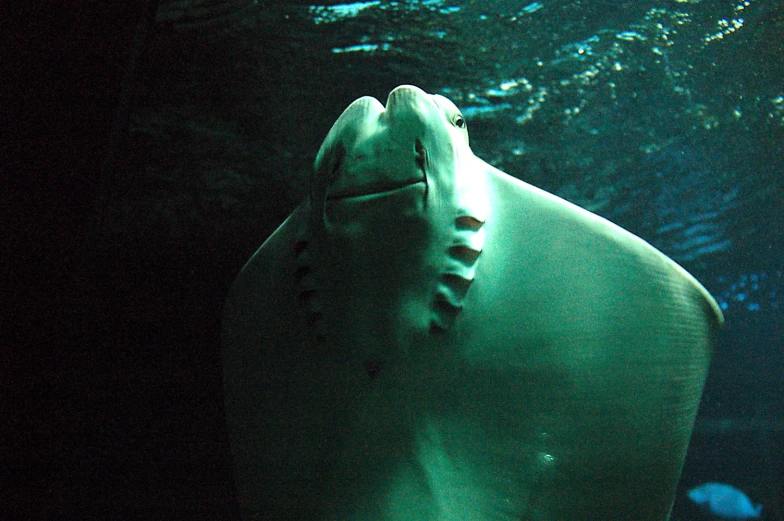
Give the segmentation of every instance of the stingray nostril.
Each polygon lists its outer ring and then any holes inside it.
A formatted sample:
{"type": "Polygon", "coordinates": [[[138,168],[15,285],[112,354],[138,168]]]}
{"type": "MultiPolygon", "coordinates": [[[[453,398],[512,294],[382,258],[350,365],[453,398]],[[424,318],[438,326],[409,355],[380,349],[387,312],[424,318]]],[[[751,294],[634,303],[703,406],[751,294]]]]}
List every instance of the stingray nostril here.
{"type": "Polygon", "coordinates": [[[343,157],[340,157],[331,170],[329,174],[329,179],[328,184],[331,185],[336,181],[339,175],[339,171],[342,164],[343,157]]]}
{"type": "Polygon", "coordinates": [[[424,174],[425,171],[425,160],[426,156],[425,149],[420,139],[416,137],[415,144],[415,152],[416,150],[415,160],[417,165],[424,174]]]}
{"type": "Polygon", "coordinates": [[[327,182],[325,186],[329,187],[331,186],[336,182],[340,176],[340,171],[346,156],[347,151],[345,145],[339,141],[335,146],[329,164],[327,165],[329,169],[326,173],[327,182]]]}

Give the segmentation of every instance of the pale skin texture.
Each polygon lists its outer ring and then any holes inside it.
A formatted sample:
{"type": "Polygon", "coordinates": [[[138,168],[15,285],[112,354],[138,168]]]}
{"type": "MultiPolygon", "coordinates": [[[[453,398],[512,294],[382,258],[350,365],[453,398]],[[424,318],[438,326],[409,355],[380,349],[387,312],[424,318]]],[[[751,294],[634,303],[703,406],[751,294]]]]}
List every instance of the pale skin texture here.
{"type": "Polygon", "coordinates": [[[465,121],[450,100],[404,85],[391,92],[385,106],[372,98],[360,98],[342,114],[324,141],[316,161],[310,195],[251,258],[234,283],[225,309],[223,334],[227,416],[240,504],[247,519],[366,521],[600,520],[663,521],[668,517],[706,375],[711,351],[723,319],[715,301],[693,277],[646,242],[605,220],[495,169],[471,153],[465,121]]]}

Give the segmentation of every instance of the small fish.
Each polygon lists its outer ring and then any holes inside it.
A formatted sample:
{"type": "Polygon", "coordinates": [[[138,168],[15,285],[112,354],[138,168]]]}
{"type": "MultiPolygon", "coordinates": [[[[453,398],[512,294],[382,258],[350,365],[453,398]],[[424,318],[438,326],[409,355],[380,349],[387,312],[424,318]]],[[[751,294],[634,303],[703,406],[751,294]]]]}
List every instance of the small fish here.
{"type": "Polygon", "coordinates": [[[761,503],[755,506],[744,492],[730,485],[713,482],[703,484],[687,492],[688,498],[711,514],[725,520],[742,520],[760,517],[762,509],[761,503]]]}

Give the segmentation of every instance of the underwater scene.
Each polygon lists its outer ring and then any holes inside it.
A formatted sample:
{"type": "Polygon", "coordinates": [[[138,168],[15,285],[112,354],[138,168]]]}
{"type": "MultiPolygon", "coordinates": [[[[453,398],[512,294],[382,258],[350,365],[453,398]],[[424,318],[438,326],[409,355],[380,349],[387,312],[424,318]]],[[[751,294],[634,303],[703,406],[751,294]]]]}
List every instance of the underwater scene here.
{"type": "Polygon", "coordinates": [[[107,106],[105,145],[94,158],[102,173],[78,218],[81,229],[69,259],[68,309],[56,325],[74,344],[46,363],[55,418],[42,459],[49,488],[19,502],[46,519],[73,508],[88,519],[475,520],[741,520],[784,521],[784,4],[774,0],[372,0],[366,1],[164,0],[144,5],[98,61],[97,70],[119,61],[109,95],[80,94],[81,103],[107,106]],[[377,122],[399,122],[404,131],[371,141],[377,122]],[[434,267],[435,294],[419,266],[434,267]],[[593,337],[618,348],[596,354],[593,337]],[[449,222],[451,236],[434,231],[438,219],[449,222]],[[430,252],[436,236],[449,256],[430,252]],[[408,213],[397,214],[393,202],[404,198],[408,213]]]}

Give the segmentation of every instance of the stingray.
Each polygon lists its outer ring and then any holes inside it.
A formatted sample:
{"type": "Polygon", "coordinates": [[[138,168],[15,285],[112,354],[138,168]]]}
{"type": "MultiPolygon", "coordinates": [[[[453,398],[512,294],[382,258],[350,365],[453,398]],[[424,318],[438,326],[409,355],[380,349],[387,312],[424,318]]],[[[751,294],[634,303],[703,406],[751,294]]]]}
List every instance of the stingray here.
{"type": "Polygon", "coordinates": [[[244,518],[302,521],[604,520],[661,521],[668,518],[722,316],[710,294],[685,270],[643,240],[600,217],[495,169],[471,152],[464,116],[450,100],[407,85],[392,90],[385,106],[370,96],[353,101],[332,127],[317,154],[308,197],[263,244],[243,268],[229,294],[223,322],[223,355],[227,418],[238,498],[244,518]]]}

